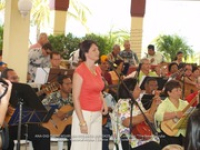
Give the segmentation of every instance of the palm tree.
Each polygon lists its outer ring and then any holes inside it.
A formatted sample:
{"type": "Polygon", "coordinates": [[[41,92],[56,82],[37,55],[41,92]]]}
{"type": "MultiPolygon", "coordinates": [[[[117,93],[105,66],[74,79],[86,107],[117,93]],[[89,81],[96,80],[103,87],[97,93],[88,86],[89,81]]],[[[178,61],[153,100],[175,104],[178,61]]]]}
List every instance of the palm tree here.
{"type": "Polygon", "coordinates": [[[5,7],[5,0],[1,0],[3,1],[0,1],[0,11],[4,9],[5,7]]]}
{"type": "Polygon", "coordinates": [[[86,23],[87,23],[87,20],[88,16],[92,14],[88,7],[82,3],[81,4],[80,0],[70,0],[70,8],[71,8],[73,9],[69,9],[68,12],[68,16],[73,18],[82,24],[84,28],[85,28],[87,33],[89,33],[89,31],[90,33],[89,28],[86,23]]]}
{"type": "Polygon", "coordinates": [[[185,60],[189,57],[187,56],[192,56],[194,51],[191,48],[191,46],[187,45],[186,41],[181,37],[177,35],[159,35],[155,40],[155,44],[159,51],[163,52],[164,57],[169,61],[173,61],[176,56],[176,53],[181,50],[183,52],[185,60]]]}
{"type": "Polygon", "coordinates": [[[32,0],[31,18],[32,22],[31,23],[35,25],[36,25],[37,31],[37,36],[38,36],[40,32],[40,28],[43,26],[44,26],[45,23],[49,23],[50,19],[50,15],[49,0],[32,0]]]}

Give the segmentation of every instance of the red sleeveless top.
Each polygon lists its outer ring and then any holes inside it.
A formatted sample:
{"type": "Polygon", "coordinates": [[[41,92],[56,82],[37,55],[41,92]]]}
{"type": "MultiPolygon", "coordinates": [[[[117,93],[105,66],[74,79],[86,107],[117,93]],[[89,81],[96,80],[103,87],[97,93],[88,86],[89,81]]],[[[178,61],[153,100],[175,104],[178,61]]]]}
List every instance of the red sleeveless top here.
{"type": "Polygon", "coordinates": [[[92,74],[88,67],[84,64],[86,63],[82,63],[76,68],[75,72],[79,74],[82,78],[83,80],[82,84],[79,98],[81,107],[83,110],[94,111],[100,111],[102,107],[103,102],[102,101],[100,94],[104,87],[104,83],[101,76],[101,70],[98,65],[97,67],[96,65],[95,69],[96,75],[92,74]]]}

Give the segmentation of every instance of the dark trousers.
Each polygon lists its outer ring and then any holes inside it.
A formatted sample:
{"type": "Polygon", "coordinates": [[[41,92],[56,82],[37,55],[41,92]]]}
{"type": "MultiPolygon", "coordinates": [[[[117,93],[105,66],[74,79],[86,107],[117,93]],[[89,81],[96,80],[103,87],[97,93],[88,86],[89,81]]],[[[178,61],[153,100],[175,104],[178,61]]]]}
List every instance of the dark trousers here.
{"type": "Polygon", "coordinates": [[[112,131],[108,128],[103,127],[102,130],[102,137],[103,135],[102,144],[102,150],[109,150],[109,141],[111,134],[112,136],[112,131]]]}
{"type": "Polygon", "coordinates": [[[151,141],[143,145],[139,146],[135,148],[131,148],[131,147],[127,138],[128,137],[123,136],[122,138],[121,136],[121,142],[123,150],[161,150],[161,148],[159,144],[153,141],[151,141]]]}
{"type": "MultiPolygon", "coordinates": [[[[33,146],[34,150],[50,150],[50,134],[49,130],[43,127],[38,124],[31,124],[27,125],[22,125],[21,128],[21,138],[19,139],[26,139],[26,135],[28,136],[27,139],[31,141],[32,141],[33,146]]],[[[9,129],[9,146],[7,150],[13,150],[14,148],[14,140],[17,140],[18,134],[18,126],[10,126],[9,129]]]]}
{"type": "Polygon", "coordinates": [[[160,144],[162,148],[163,148],[168,145],[171,144],[177,144],[183,146],[183,145],[185,138],[181,135],[178,137],[171,137],[167,135],[163,132],[162,132],[160,133],[159,134],[160,140],[160,144]]]}

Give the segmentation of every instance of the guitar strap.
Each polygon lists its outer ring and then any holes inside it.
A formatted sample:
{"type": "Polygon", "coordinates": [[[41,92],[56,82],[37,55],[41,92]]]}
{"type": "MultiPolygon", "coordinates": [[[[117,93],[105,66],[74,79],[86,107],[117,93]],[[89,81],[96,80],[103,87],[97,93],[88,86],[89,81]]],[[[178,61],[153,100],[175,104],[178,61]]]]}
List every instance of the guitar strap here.
{"type": "Polygon", "coordinates": [[[4,127],[2,128],[0,128],[0,149],[7,149],[9,145],[9,132],[7,123],[4,122],[4,127]]]}

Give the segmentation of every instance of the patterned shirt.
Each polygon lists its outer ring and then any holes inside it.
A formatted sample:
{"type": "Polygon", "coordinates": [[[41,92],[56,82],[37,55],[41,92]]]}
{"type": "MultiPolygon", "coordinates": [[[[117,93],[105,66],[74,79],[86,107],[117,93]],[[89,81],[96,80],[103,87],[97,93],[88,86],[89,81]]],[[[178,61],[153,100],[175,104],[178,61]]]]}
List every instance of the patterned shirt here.
{"type": "Polygon", "coordinates": [[[61,96],[60,91],[56,91],[58,92],[54,92],[52,93],[46,98],[42,101],[43,105],[45,106],[47,110],[48,110],[52,109],[50,108],[59,109],[63,106],[69,104],[72,106],[73,106],[72,96],[71,92],[69,95],[67,99],[63,99],[61,96]]]}
{"type": "Polygon", "coordinates": [[[139,62],[138,58],[136,54],[136,53],[131,50],[124,50],[120,52],[120,56],[123,58],[124,62],[124,63],[128,63],[132,66],[136,66],[139,62]]]}
{"type": "Polygon", "coordinates": [[[37,68],[42,67],[42,68],[46,68],[50,66],[50,58],[49,54],[47,57],[44,57],[42,54],[42,50],[40,49],[33,49],[29,51],[29,58],[28,67],[28,71],[30,74],[33,81],[34,81],[36,73],[37,68]]]}
{"type": "MultiPolygon", "coordinates": [[[[130,136],[129,131],[130,131],[129,128],[126,127],[122,125],[122,122],[126,119],[130,117],[130,102],[129,104],[130,99],[120,99],[117,104],[115,108],[113,113],[114,113],[113,117],[115,122],[117,122],[116,125],[118,125],[118,128],[120,136],[124,135],[129,139],[130,136]]],[[[159,137],[154,135],[153,134],[149,140],[147,140],[137,139],[132,133],[131,135],[131,147],[134,148],[135,148],[151,141],[154,141],[159,143],[159,137]]],[[[141,114],[141,113],[139,109],[135,104],[133,107],[133,116],[137,116],[137,115],[141,114]]],[[[144,107],[143,107],[141,102],[140,99],[138,99],[136,100],[143,111],[145,111],[144,107]]],[[[117,129],[115,126],[113,129],[117,129]]],[[[115,131],[114,131],[112,132],[117,132],[115,131]]]]}

